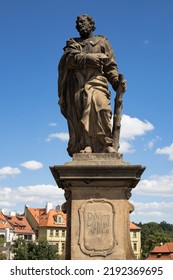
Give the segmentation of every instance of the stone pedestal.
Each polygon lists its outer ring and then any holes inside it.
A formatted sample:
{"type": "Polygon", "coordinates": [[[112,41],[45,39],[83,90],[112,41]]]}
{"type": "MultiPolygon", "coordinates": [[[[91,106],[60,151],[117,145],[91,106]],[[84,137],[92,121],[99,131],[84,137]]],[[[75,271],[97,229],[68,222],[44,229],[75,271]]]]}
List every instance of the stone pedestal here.
{"type": "Polygon", "coordinates": [[[67,212],[67,230],[66,253],[65,259],[83,260],[102,259],[118,260],[135,259],[131,246],[130,240],[129,219],[130,213],[134,210],[134,206],[128,201],[131,195],[131,191],[138,183],[145,168],[140,165],[132,165],[123,161],[120,155],[112,153],[113,154],[75,154],[72,161],[63,165],[59,165],[50,167],[52,173],[59,187],[64,189],[66,201],[63,206],[63,211],[67,212]]]}

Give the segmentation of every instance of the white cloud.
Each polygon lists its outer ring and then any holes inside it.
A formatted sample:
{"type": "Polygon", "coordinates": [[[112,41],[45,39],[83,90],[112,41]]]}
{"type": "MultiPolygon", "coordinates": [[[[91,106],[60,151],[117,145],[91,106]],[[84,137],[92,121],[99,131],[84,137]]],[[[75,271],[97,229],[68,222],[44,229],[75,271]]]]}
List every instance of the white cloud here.
{"type": "Polygon", "coordinates": [[[58,126],[57,125],[55,122],[51,122],[50,124],[49,122],[49,126],[54,127],[58,126]]]}
{"type": "Polygon", "coordinates": [[[122,140],[120,143],[120,147],[119,152],[124,154],[125,153],[133,153],[135,151],[132,145],[133,144],[128,143],[130,142],[124,141],[122,140]]]}
{"type": "Polygon", "coordinates": [[[170,218],[171,221],[173,217],[172,212],[167,213],[167,212],[154,211],[148,212],[142,211],[138,211],[140,212],[135,212],[133,215],[133,216],[138,218],[139,221],[142,221],[142,223],[153,222],[153,221],[156,222],[160,223],[161,221],[168,220],[170,218]]]}
{"type": "MultiPolygon", "coordinates": [[[[120,143],[120,152],[123,153],[133,153],[134,151],[134,149],[130,141],[134,140],[137,137],[145,135],[148,131],[150,131],[154,129],[154,126],[149,122],[145,120],[146,121],[142,121],[137,118],[131,117],[127,115],[123,115],[122,117],[121,124],[120,143]]],[[[68,141],[69,139],[69,133],[61,132],[57,133],[55,133],[49,134],[46,140],[48,142],[49,142],[53,139],[58,139],[62,141],[68,141]]]]}
{"type": "Polygon", "coordinates": [[[150,149],[152,149],[157,141],[161,139],[161,137],[157,136],[156,137],[150,140],[145,146],[145,150],[150,149]]]}
{"type": "Polygon", "coordinates": [[[135,117],[131,117],[127,115],[123,115],[122,117],[121,124],[120,143],[120,152],[123,153],[132,153],[135,151],[132,144],[131,145],[131,141],[135,140],[136,137],[142,136],[146,134],[148,132],[153,130],[154,128],[154,126],[149,122],[145,120],[146,121],[142,121],[135,117]]]}
{"type": "Polygon", "coordinates": [[[20,169],[19,168],[15,168],[8,166],[0,168],[0,179],[6,178],[8,176],[16,175],[21,173],[20,169]]]}
{"type": "Polygon", "coordinates": [[[145,121],[141,121],[141,120],[135,117],[136,118],[131,117],[127,115],[123,115],[122,117],[121,128],[121,139],[126,140],[134,140],[137,136],[141,136],[145,134],[147,134],[145,133],[154,129],[154,127],[151,123],[146,120],[145,121]]]}
{"type": "Polygon", "coordinates": [[[168,174],[170,175],[165,175],[161,176],[157,175],[156,176],[152,176],[148,179],[147,179],[140,181],[136,188],[134,189],[134,193],[138,194],[139,195],[159,196],[162,197],[173,197],[173,174],[168,174]]]}
{"type": "Polygon", "coordinates": [[[33,170],[37,170],[42,168],[43,166],[44,165],[40,162],[33,160],[29,161],[27,161],[20,164],[21,166],[27,169],[33,170]]]}
{"type": "Polygon", "coordinates": [[[20,186],[14,189],[5,187],[0,187],[0,208],[2,208],[7,207],[12,209],[20,203],[22,203],[23,207],[23,209],[26,204],[32,207],[44,207],[46,203],[47,202],[51,202],[55,205],[60,205],[65,202],[64,193],[61,189],[54,185],[46,185],[42,184],[40,185],[24,186],[20,186]]]}
{"type": "Polygon", "coordinates": [[[169,146],[167,146],[163,148],[159,148],[156,150],[156,154],[159,154],[168,155],[168,159],[171,160],[173,160],[173,143],[169,146]]]}
{"type": "Polygon", "coordinates": [[[137,211],[148,210],[152,211],[154,210],[158,210],[162,211],[164,210],[169,211],[167,210],[173,211],[173,202],[169,202],[161,201],[161,202],[154,201],[152,202],[137,202],[132,204],[135,204],[135,208],[137,211]]]}
{"type": "Polygon", "coordinates": [[[3,187],[5,188],[0,188],[0,196],[8,194],[6,195],[9,195],[12,191],[12,189],[8,187],[3,187]]]}
{"type": "Polygon", "coordinates": [[[69,133],[63,132],[58,132],[60,133],[55,133],[49,134],[46,140],[48,142],[49,142],[53,139],[58,139],[64,141],[68,141],[69,139],[69,133]]]}
{"type": "Polygon", "coordinates": [[[162,221],[166,221],[172,223],[173,215],[173,203],[171,202],[162,201],[160,202],[152,201],[154,202],[143,203],[145,202],[133,202],[134,207],[135,205],[135,209],[134,211],[131,215],[131,220],[137,220],[137,222],[141,222],[140,221],[143,223],[150,222],[156,222],[160,223],[162,221]]]}

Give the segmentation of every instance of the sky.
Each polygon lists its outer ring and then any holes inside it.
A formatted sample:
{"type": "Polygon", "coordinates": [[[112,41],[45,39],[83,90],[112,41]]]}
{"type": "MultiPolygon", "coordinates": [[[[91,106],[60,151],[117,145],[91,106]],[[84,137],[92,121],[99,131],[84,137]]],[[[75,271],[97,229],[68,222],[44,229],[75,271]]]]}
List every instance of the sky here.
{"type": "MultiPolygon", "coordinates": [[[[67,154],[68,130],[66,120],[61,114],[58,105],[57,82],[58,73],[57,68],[67,39],[79,36],[74,26],[77,16],[85,13],[91,15],[95,20],[96,26],[95,35],[105,35],[111,44],[115,54],[118,66],[119,72],[124,74],[127,81],[127,90],[124,95],[120,149],[124,160],[132,164],[146,166],[140,182],[132,192],[131,202],[136,207],[130,218],[135,223],[158,222],[165,221],[173,224],[173,136],[172,127],[173,117],[172,110],[173,99],[172,90],[173,38],[172,34],[173,18],[173,0],[167,0],[93,0],[65,0],[61,1],[55,0],[0,0],[0,131],[0,206],[6,213],[11,210],[23,213],[25,205],[41,208],[45,206],[46,202],[52,202],[54,206],[60,205],[65,201],[63,191],[58,188],[48,166],[61,165],[72,160],[67,154]]],[[[111,102],[112,110],[115,93],[111,88],[111,102]]]]}

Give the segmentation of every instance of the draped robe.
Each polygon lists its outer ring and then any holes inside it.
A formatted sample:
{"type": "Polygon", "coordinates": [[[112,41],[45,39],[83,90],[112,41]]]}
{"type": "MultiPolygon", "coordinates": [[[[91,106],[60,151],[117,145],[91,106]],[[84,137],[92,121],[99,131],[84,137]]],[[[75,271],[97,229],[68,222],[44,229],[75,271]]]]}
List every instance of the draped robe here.
{"type": "Polygon", "coordinates": [[[68,152],[70,156],[83,150],[86,146],[90,146],[93,152],[97,153],[104,152],[104,149],[108,146],[112,146],[113,142],[111,121],[110,92],[108,86],[108,81],[112,86],[115,91],[118,85],[118,70],[115,58],[110,44],[104,36],[95,36],[84,40],[80,38],[75,38],[68,40],[64,49],[64,53],[59,63],[58,72],[59,70],[58,85],[59,103],[62,113],[65,117],[67,119],[69,131],[69,135],[68,152]],[[94,65],[94,62],[88,61],[87,54],[103,54],[107,55],[108,59],[100,69],[94,65]]]}

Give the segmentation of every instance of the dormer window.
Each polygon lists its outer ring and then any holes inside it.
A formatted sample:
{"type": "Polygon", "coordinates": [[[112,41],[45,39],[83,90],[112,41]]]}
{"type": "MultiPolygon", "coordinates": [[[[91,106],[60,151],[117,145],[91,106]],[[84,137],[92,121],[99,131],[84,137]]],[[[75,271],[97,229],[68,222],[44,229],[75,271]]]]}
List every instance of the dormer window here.
{"type": "Polygon", "coordinates": [[[62,216],[60,215],[58,215],[58,223],[62,223],[62,216]]]}
{"type": "Polygon", "coordinates": [[[54,216],[54,220],[55,224],[62,224],[63,223],[63,219],[62,215],[59,214],[54,216]]]}

